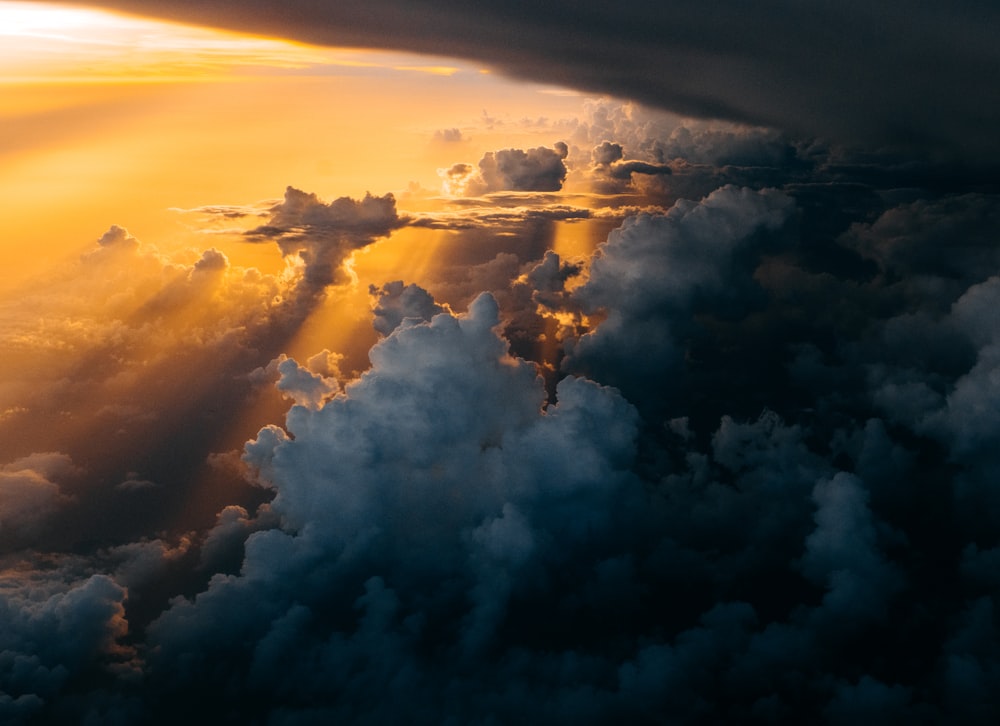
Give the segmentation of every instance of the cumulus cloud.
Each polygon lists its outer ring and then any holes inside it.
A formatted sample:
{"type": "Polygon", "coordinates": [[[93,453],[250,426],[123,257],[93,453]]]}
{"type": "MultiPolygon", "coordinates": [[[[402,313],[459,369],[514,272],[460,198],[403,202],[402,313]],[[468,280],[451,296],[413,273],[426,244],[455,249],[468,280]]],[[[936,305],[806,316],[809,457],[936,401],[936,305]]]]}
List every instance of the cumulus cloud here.
{"type": "Polygon", "coordinates": [[[563,142],[557,142],[553,148],[541,147],[526,150],[510,148],[486,153],[478,163],[478,171],[468,164],[456,164],[443,172],[446,189],[452,193],[463,193],[474,196],[494,192],[506,191],[527,192],[548,192],[560,190],[567,174],[567,169],[564,161],[568,154],[568,146],[563,142]]]}
{"type": "MultiPolygon", "coordinates": [[[[550,576],[580,556],[597,566],[615,545],[608,537],[621,524],[639,485],[627,472],[635,429],[635,412],[615,391],[572,377],[560,383],[557,403],[543,410],[544,392],[532,366],[508,356],[505,343],[497,334],[498,310],[494,299],[483,295],[462,318],[441,312],[428,321],[398,328],[371,350],[372,369],[320,408],[292,407],[284,430],[267,428],[247,446],[245,458],[277,493],[271,505],[282,526],[249,536],[240,575],[216,578],[196,600],[176,603],[149,629],[156,646],[152,665],[161,682],[180,688],[191,678],[213,677],[195,663],[223,656],[250,683],[279,697],[290,709],[320,686],[321,681],[292,665],[303,647],[333,669],[320,680],[345,699],[335,712],[356,717],[380,713],[386,682],[371,672],[359,683],[332,674],[343,665],[383,652],[385,671],[413,673],[389,688],[398,695],[406,694],[421,721],[446,705],[440,672],[416,676],[451,651],[460,659],[446,671],[461,679],[459,668],[503,640],[504,623],[519,619],[523,600],[551,591],[550,576]],[[227,615],[225,632],[203,630],[203,623],[247,596],[262,604],[257,610],[227,615]],[[322,592],[302,589],[301,575],[329,579],[322,592]],[[342,611],[336,602],[340,593],[351,592],[355,605],[342,611]],[[289,664],[288,678],[274,679],[277,663],[289,664]],[[176,669],[177,658],[192,664],[193,669],[176,669]]],[[[246,515],[236,510],[224,526],[230,530],[246,515]]]]}
{"type": "Polygon", "coordinates": [[[446,312],[446,308],[436,303],[427,291],[412,283],[404,286],[402,280],[387,283],[380,288],[370,287],[370,294],[377,300],[373,310],[374,319],[373,324],[375,330],[385,337],[406,321],[412,322],[429,322],[434,315],[446,312]]]}
{"type": "Polygon", "coordinates": [[[598,251],[591,264],[588,281],[573,294],[586,313],[607,312],[607,317],[595,330],[580,338],[571,349],[565,365],[571,370],[583,371],[622,388],[635,401],[655,400],[656,392],[676,381],[677,367],[685,355],[677,340],[688,334],[695,308],[701,306],[724,315],[729,307],[742,308],[754,295],[757,285],[752,276],[753,258],[772,235],[780,231],[793,213],[793,200],[775,191],[754,192],[729,187],[718,190],[699,203],[679,202],[665,215],[642,215],[628,219],[598,251]]]}
{"type": "MultiPolygon", "coordinates": [[[[114,225],[88,253],[27,288],[23,297],[3,301],[5,322],[0,338],[4,401],[12,413],[0,419],[0,435],[9,443],[2,522],[4,544],[34,542],[57,548],[84,542],[124,541],[156,532],[176,533],[178,527],[210,527],[219,508],[228,504],[253,507],[260,498],[235,472],[210,471],[205,463],[209,453],[238,446],[239,439],[226,441],[235,413],[252,402],[282,413],[281,395],[270,386],[254,388],[246,374],[280,356],[316,296],[311,289],[299,294],[300,277],[268,275],[231,265],[222,251],[210,249],[181,263],[140,242],[114,225]],[[72,474],[41,467],[41,453],[25,459],[33,451],[61,451],[79,470],[72,474]],[[203,520],[181,524],[172,502],[187,499],[186,512],[203,520]]],[[[314,362],[319,375],[329,378],[337,356],[314,362]]],[[[305,396],[303,380],[288,389],[305,396]]]]}
{"type": "Polygon", "coordinates": [[[98,239],[97,243],[100,247],[109,248],[113,247],[126,248],[134,248],[138,247],[138,240],[129,233],[127,229],[118,225],[113,225],[98,239]]]}
{"type": "Polygon", "coordinates": [[[64,580],[60,571],[46,573],[38,570],[29,573],[5,572],[0,590],[0,608],[5,624],[0,640],[0,711],[14,723],[29,723],[43,714],[46,705],[72,688],[74,680],[85,674],[100,679],[115,663],[124,664],[132,657],[128,649],[119,643],[127,628],[124,615],[125,590],[106,575],[98,574],[78,580],[64,580]]]}
{"type": "Polygon", "coordinates": [[[594,163],[602,166],[611,164],[623,158],[623,149],[621,144],[604,141],[592,150],[592,156],[594,163]]]}
{"type": "Polygon", "coordinates": [[[70,502],[71,498],[62,491],[59,481],[65,481],[79,473],[70,458],[64,454],[51,452],[30,455],[3,465],[0,469],[0,541],[17,542],[37,536],[42,528],[56,511],[70,502]]]}
{"type": "Polygon", "coordinates": [[[320,290],[330,284],[347,281],[349,277],[342,268],[342,264],[351,252],[372,242],[404,224],[396,211],[393,194],[377,197],[368,194],[361,200],[342,197],[326,204],[313,193],[307,193],[289,186],[286,190],[284,200],[273,207],[267,223],[246,232],[247,238],[255,241],[274,240],[285,255],[298,255],[304,266],[302,281],[309,289],[320,290]]]}
{"type": "MultiPolygon", "coordinates": [[[[592,149],[591,156],[593,162],[590,183],[596,190],[606,194],[618,194],[643,188],[641,183],[633,186],[634,176],[643,177],[655,177],[671,175],[674,171],[670,164],[636,159],[625,159],[623,144],[604,141],[592,149]]],[[[582,137],[586,135],[588,130],[580,129],[582,137]]]]}
{"type": "Polygon", "coordinates": [[[822,605],[831,615],[857,624],[859,620],[884,617],[886,595],[898,586],[898,577],[877,548],[876,533],[872,517],[867,505],[867,493],[856,476],[841,472],[832,479],[820,481],[813,490],[813,498],[817,505],[815,517],[817,527],[807,538],[802,564],[806,576],[815,581],[826,584],[827,590],[822,605]]]}

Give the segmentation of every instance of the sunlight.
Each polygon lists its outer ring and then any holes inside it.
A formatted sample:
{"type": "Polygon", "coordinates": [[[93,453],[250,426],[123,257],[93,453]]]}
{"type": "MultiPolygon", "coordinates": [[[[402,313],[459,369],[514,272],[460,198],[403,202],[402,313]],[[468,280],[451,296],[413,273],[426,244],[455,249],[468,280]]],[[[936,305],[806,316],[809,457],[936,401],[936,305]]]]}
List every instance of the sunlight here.
{"type": "Polygon", "coordinates": [[[321,54],[296,44],[118,15],[108,12],[37,3],[0,2],[0,78],[3,82],[130,81],[160,81],[191,80],[247,65],[269,65],[277,67],[298,67],[330,60],[321,54]]]}
{"type": "Polygon", "coordinates": [[[124,19],[106,12],[58,5],[22,2],[2,2],[0,6],[0,36],[24,36],[40,38],[49,38],[70,39],[62,32],[69,30],[88,30],[111,27],[124,24],[124,19]]]}
{"type": "Polygon", "coordinates": [[[398,72],[450,76],[462,70],[456,64],[433,61],[414,63],[412,57],[397,53],[340,48],[322,48],[289,41],[261,37],[54,4],[0,1],[0,83],[73,82],[169,82],[203,80],[252,72],[274,74],[313,67],[362,71],[380,69],[398,72]]]}

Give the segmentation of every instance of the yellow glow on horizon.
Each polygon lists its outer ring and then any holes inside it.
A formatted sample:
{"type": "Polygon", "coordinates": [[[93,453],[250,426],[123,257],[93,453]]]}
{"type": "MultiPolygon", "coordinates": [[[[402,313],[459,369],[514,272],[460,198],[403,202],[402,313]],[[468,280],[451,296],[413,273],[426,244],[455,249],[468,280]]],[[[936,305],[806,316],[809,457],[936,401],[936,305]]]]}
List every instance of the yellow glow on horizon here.
{"type": "Polygon", "coordinates": [[[454,66],[432,65],[398,65],[393,67],[394,70],[403,71],[410,71],[441,76],[451,76],[460,71],[460,69],[454,66]]]}
{"type": "Polygon", "coordinates": [[[116,14],[108,11],[45,3],[0,1],[0,84],[28,84],[82,82],[129,83],[209,81],[227,77],[264,74],[365,69],[450,76],[463,70],[458,66],[438,62],[414,63],[411,56],[374,50],[320,47],[294,42],[116,14]]]}
{"type": "Polygon", "coordinates": [[[29,2],[2,2],[0,6],[0,36],[19,36],[67,38],[59,31],[78,30],[98,26],[105,26],[113,24],[118,16],[105,12],[60,5],[29,2]]]}

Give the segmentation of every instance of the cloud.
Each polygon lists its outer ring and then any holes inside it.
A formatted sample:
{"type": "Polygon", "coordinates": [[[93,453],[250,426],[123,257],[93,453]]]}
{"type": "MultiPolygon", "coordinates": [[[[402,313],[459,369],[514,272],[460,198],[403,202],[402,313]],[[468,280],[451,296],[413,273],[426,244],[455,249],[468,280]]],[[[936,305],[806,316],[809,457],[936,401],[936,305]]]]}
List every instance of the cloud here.
{"type": "Polygon", "coordinates": [[[381,288],[370,287],[370,293],[376,301],[373,311],[373,328],[385,337],[390,334],[403,323],[412,324],[416,322],[429,322],[435,315],[446,312],[446,308],[436,303],[427,291],[412,283],[404,286],[402,280],[384,284],[381,288]]]}
{"type": "Polygon", "coordinates": [[[593,149],[592,156],[595,164],[600,165],[609,165],[622,159],[623,157],[623,148],[621,144],[605,141],[593,149]]]}
{"type": "Polygon", "coordinates": [[[361,200],[342,197],[328,203],[322,202],[315,194],[304,192],[289,186],[286,190],[284,200],[270,209],[271,215],[266,223],[246,232],[247,238],[254,241],[274,240],[285,255],[297,255],[304,264],[302,281],[306,288],[318,291],[331,284],[346,282],[350,278],[341,267],[351,252],[389,234],[393,230],[403,226],[404,222],[397,214],[393,194],[377,197],[368,194],[361,200]]]}
{"type": "Polygon", "coordinates": [[[647,162],[632,160],[626,160],[613,163],[609,167],[608,172],[611,177],[617,179],[631,179],[633,174],[650,175],[667,175],[672,174],[672,169],[669,165],[663,164],[652,164],[647,162]]]}
{"type": "Polygon", "coordinates": [[[442,129],[434,131],[433,140],[436,142],[450,144],[460,143],[467,140],[463,135],[461,130],[453,127],[453,128],[442,129]]]}
{"type": "Polygon", "coordinates": [[[110,0],[102,6],[332,45],[385,47],[475,59],[518,77],[636,99],[686,115],[774,126],[800,135],[817,136],[873,148],[887,145],[974,164],[995,164],[1000,150],[993,133],[1000,107],[990,85],[1000,64],[1000,53],[992,41],[1000,21],[997,10],[969,1],[917,8],[900,0],[880,4],[877,12],[864,3],[853,2],[832,8],[786,1],[763,10],[732,1],[710,8],[688,0],[659,3],[637,0],[575,14],[567,3],[512,8],[498,0],[464,10],[442,2],[425,1],[417,18],[396,0],[321,7],[299,0],[279,10],[257,1],[246,13],[233,13],[225,2],[202,3],[174,0],[151,7],[133,0],[110,0]]]}
{"type": "Polygon", "coordinates": [[[43,714],[46,703],[72,688],[74,679],[84,674],[99,679],[112,668],[103,668],[96,663],[101,659],[109,663],[124,663],[132,656],[127,649],[116,642],[126,631],[123,602],[127,593],[107,575],[97,574],[74,581],[64,580],[61,572],[36,571],[24,574],[5,572],[0,590],[0,608],[5,624],[0,640],[0,711],[14,723],[27,723],[43,714]]]}
{"type": "MultiPolygon", "coordinates": [[[[243,437],[232,433],[243,410],[255,405],[272,411],[267,420],[279,417],[286,405],[272,385],[255,387],[246,374],[279,357],[318,295],[295,275],[273,276],[232,265],[221,251],[211,248],[194,257],[187,250],[170,259],[115,225],[87,253],[26,287],[23,296],[3,301],[5,324],[0,335],[3,398],[11,413],[0,419],[0,434],[9,445],[0,530],[4,548],[32,544],[57,549],[127,542],[155,532],[174,537],[184,530],[210,528],[219,509],[229,504],[254,508],[263,497],[235,472],[213,470],[205,464],[210,453],[236,448],[243,437]],[[40,467],[44,451],[56,451],[75,467],[73,473],[40,467]]],[[[328,352],[309,363],[326,387],[339,357],[328,352]]],[[[306,376],[289,370],[286,383],[291,396],[307,396],[306,376]]],[[[357,209],[352,229],[368,228],[357,209]]],[[[308,394],[322,399],[318,389],[308,394]]]]}
{"type": "Polygon", "coordinates": [[[752,276],[752,260],[769,236],[778,233],[793,214],[793,200],[772,190],[757,192],[725,186],[698,203],[680,201],[665,215],[642,215],[630,218],[600,247],[591,264],[587,282],[575,291],[574,298],[588,314],[606,310],[607,319],[573,345],[564,364],[567,370],[582,372],[620,387],[631,400],[657,405],[658,392],[674,381],[684,354],[677,341],[690,333],[693,312],[700,307],[726,315],[726,308],[740,309],[753,299],[757,285],[752,276]]]}
{"type": "MultiPolygon", "coordinates": [[[[462,318],[441,312],[428,321],[398,328],[371,349],[372,368],[319,408],[296,406],[288,413],[287,431],[268,427],[246,448],[246,459],[276,492],[270,511],[280,518],[281,528],[250,533],[240,575],[216,576],[196,600],[175,602],[150,629],[152,681],[171,691],[214,676],[200,665],[222,658],[238,677],[296,710],[300,699],[319,692],[341,694],[340,715],[379,714],[388,673],[410,673],[389,689],[408,698],[423,721],[430,709],[443,707],[440,677],[460,678],[460,664],[501,642],[503,623],[517,617],[518,602],[551,592],[550,573],[582,556],[596,564],[613,542],[606,538],[623,523],[639,484],[627,474],[636,424],[633,409],[613,390],[570,377],[560,384],[557,403],[543,411],[544,392],[532,366],[507,356],[505,342],[497,336],[498,310],[492,298],[483,295],[462,318]],[[419,667],[425,645],[467,654],[441,672],[419,667]],[[379,653],[383,665],[355,681],[346,669],[379,653]],[[258,608],[232,610],[233,603],[250,597],[258,608]],[[224,628],[204,626],[225,610],[224,628]],[[346,591],[355,602],[344,611],[337,603],[346,591]],[[316,578],[329,580],[326,588],[302,587],[316,578]],[[274,668],[286,663],[284,677],[274,668]]],[[[223,515],[214,533],[246,531],[246,512],[234,509],[223,515]]]]}
{"type": "Polygon", "coordinates": [[[619,194],[632,190],[633,175],[662,176],[673,174],[673,168],[668,164],[633,159],[629,160],[624,159],[624,150],[622,144],[605,141],[592,149],[591,155],[594,163],[591,184],[598,190],[606,194],[619,194]]]}
{"type": "Polygon", "coordinates": [[[114,247],[133,249],[138,247],[138,241],[124,228],[118,225],[113,225],[98,239],[97,244],[101,247],[107,248],[114,247]]]}
{"type": "Polygon", "coordinates": [[[51,452],[33,454],[3,465],[0,469],[0,540],[8,544],[12,542],[21,544],[36,538],[55,512],[70,502],[71,498],[62,491],[59,482],[72,478],[79,473],[69,457],[64,454],[51,452]]]}
{"type": "Polygon", "coordinates": [[[412,226],[434,229],[459,230],[489,229],[502,230],[512,230],[536,223],[583,220],[599,217],[615,217],[621,219],[628,215],[628,210],[606,211],[597,211],[586,208],[554,203],[544,199],[532,200],[521,197],[518,201],[522,205],[526,202],[535,202],[538,206],[518,206],[506,208],[495,205],[468,207],[454,211],[434,212],[424,213],[412,219],[412,226]]]}
{"type": "Polygon", "coordinates": [[[813,491],[813,498],[818,507],[815,516],[817,527],[807,538],[802,564],[806,576],[815,581],[825,582],[827,589],[822,605],[835,618],[857,621],[869,618],[884,619],[887,595],[899,585],[899,577],[877,549],[876,533],[863,484],[856,476],[841,472],[831,480],[818,482],[813,491]]]}
{"type": "Polygon", "coordinates": [[[128,472],[124,481],[117,485],[117,489],[122,491],[135,492],[154,489],[158,487],[157,483],[148,479],[144,479],[136,472],[128,472]]]}
{"type": "Polygon", "coordinates": [[[456,164],[446,171],[446,183],[450,189],[463,191],[472,196],[501,191],[534,192],[560,191],[568,171],[564,162],[568,154],[568,148],[564,142],[557,142],[553,148],[541,147],[526,150],[510,148],[486,153],[479,162],[477,172],[469,164],[456,164]]]}

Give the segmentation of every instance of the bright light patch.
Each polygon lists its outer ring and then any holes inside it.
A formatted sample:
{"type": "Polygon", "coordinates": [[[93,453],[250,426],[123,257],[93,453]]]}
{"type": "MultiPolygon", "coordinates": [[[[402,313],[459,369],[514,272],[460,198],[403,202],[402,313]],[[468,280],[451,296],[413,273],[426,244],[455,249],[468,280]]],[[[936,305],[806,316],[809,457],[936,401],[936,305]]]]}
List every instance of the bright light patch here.
{"type": "Polygon", "coordinates": [[[382,71],[442,75],[453,75],[462,69],[452,63],[413,63],[413,58],[402,54],[350,49],[316,47],[285,41],[113,14],[109,12],[42,3],[0,2],[0,82],[151,82],[209,80],[221,77],[285,74],[296,71],[321,74],[382,71]]]}
{"type": "Polygon", "coordinates": [[[0,4],[0,36],[24,36],[40,38],[70,39],[64,32],[96,28],[106,28],[116,25],[126,25],[127,21],[111,14],[99,11],[35,3],[5,2],[0,4]]]}
{"type": "Polygon", "coordinates": [[[292,44],[116,15],[108,12],[44,4],[0,2],[0,80],[7,82],[25,82],[83,80],[189,80],[197,76],[218,73],[228,68],[249,64],[294,66],[317,62],[319,58],[292,44]]]}

